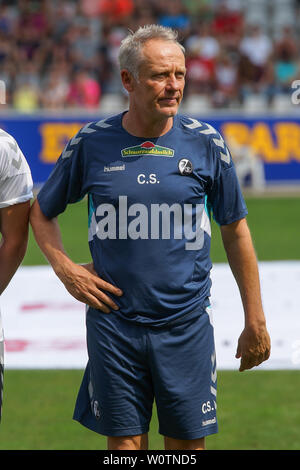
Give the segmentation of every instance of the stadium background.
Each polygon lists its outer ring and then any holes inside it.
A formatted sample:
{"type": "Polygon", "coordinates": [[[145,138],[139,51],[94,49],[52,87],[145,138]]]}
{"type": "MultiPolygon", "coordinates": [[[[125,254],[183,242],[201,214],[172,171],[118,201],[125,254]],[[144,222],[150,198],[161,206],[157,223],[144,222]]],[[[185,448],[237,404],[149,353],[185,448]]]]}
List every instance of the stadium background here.
{"type": "MultiPolygon", "coordinates": [[[[300,264],[299,231],[300,145],[299,62],[299,22],[300,2],[296,0],[107,0],[26,1],[0,1],[0,83],[5,85],[5,96],[0,108],[0,126],[15,137],[30,163],[36,192],[46,179],[67,141],[86,123],[126,109],[127,99],[119,79],[117,64],[118,47],[128,28],[132,30],[143,24],[156,23],[174,27],[187,51],[187,85],[181,111],[211,124],[223,134],[232,152],[250,212],[249,221],[260,263],[264,301],[273,347],[270,361],[256,370],[240,374],[234,356],[237,337],[242,327],[242,316],[238,293],[228,270],[218,231],[214,227],[212,253],[215,283],[213,298],[219,368],[219,404],[220,434],[208,439],[208,447],[219,449],[300,449],[299,429],[300,417],[297,396],[299,381],[300,348],[299,295],[300,264]]],[[[84,323],[84,308],[70,298],[56,281],[30,234],[29,248],[22,266],[0,300],[5,331],[6,361],[4,411],[0,432],[0,449],[90,449],[105,448],[105,440],[71,421],[73,407],[86,358],[84,323]]],[[[86,206],[84,200],[61,217],[63,237],[71,257],[78,262],[88,261],[86,206]]],[[[157,438],[157,422],[154,414],[150,441],[153,449],[159,449],[162,444],[157,438]]]]}

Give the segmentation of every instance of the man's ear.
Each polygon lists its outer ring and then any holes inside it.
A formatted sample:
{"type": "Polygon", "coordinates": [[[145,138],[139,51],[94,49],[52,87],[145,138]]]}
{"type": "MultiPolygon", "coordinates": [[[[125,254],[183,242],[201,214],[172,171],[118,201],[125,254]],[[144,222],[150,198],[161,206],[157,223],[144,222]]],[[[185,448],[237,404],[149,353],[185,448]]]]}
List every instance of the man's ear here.
{"type": "Polygon", "coordinates": [[[133,76],[127,69],[123,69],[122,71],[121,69],[121,78],[123,86],[128,93],[132,92],[134,90],[134,86],[135,80],[133,76]]]}

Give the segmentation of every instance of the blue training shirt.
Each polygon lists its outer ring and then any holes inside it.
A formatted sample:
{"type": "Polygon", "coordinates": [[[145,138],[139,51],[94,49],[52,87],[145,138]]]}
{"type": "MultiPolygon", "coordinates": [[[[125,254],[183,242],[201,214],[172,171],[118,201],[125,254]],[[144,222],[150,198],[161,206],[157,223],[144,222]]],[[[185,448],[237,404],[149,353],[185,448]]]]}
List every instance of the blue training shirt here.
{"type": "Polygon", "coordinates": [[[210,256],[211,229],[210,225],[211,213],[219,225],[229,224],[246,216],[247,211],[230,153],[222,137],[211,125],[179,114],[174,117],[172,128],[164,135],[157,138],[142,138],[131,135],[122,126],[123,113],[103,120],[85,125],[67,145],[58,160],[49,178],[37,196],[42,212],[49,218],[55,217],[64,211],[67,205],[88,196],[88,236],[90,250],[95,269],[100,277],[123,290],[123,297],[113,297],[120,308],[119,314],[128,320],[155,325],[162,325],[188,313],[200,311],[203,306],[207,305],[211,287],[210,272],[212,266],[210,256]]]}

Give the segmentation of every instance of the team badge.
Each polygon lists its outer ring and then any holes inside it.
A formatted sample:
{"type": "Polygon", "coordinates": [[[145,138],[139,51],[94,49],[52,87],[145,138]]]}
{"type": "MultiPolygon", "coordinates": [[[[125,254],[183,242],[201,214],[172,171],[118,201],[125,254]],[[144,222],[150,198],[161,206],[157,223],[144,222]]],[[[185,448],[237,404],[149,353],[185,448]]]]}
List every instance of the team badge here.
{"type": "Polygon", "coordinates": [[[178,166],[179,170],[182,175],[189,175],[191,174],[193,170],[193,166],[190,160],[184,158],[179,161],[178,166]]]}

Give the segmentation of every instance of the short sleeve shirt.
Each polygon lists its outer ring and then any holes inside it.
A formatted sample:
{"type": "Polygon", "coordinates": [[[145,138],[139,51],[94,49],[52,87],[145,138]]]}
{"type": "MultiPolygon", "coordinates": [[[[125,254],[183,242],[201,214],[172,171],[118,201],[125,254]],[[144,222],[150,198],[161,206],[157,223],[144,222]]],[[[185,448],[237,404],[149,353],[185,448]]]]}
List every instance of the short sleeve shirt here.
{"type": "Polygon", "coordinates": [[[4,130],[0,129],[0,208],[28,201],[33,197],[32,189],[33,185],[30,169],[28,164],[19,146],[14,138],[4,130]]]}
{"type": "Polygon", "coordinates": [[[104,120],[87,124],[69,142],[60,156],[52,173],[38,195],[41,210],[50,219],[63,212],[69,203],[75,203],[87,195],[88,225],[88,241],[95,268],[100,277],[122,289],[124,293],[122,297],[114,299],[120,308],[119,314],[128,320],[154,325],[162,325],[190,312],[200,311],[208,302],[211,287],[210,272],[212,266],[210,256],[211,216],[221,225],[229,224],[246,216],[247,211],[230,153],[221,135],[211,125],[183,115],[177,115],[169,132],[157,138],[137,137],[130,134],[122,127],[122,113],[104,120]]]}

